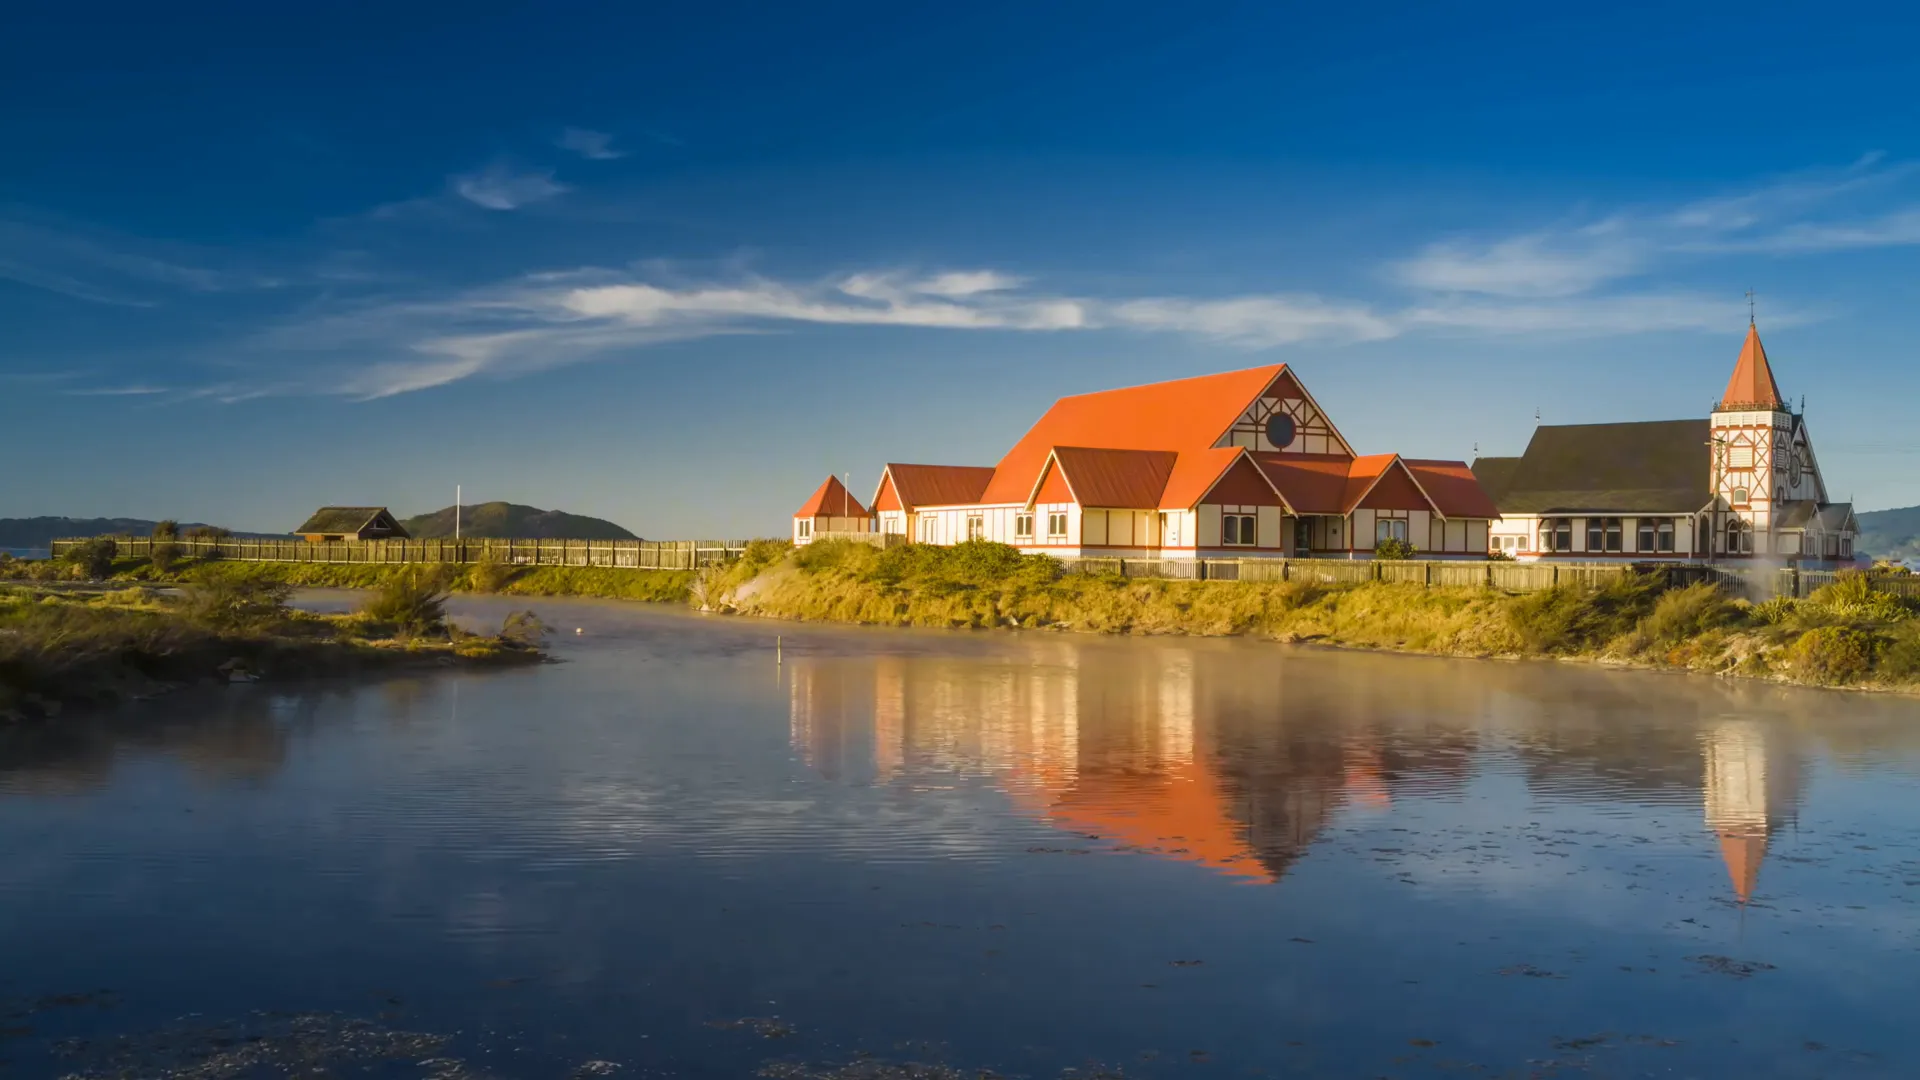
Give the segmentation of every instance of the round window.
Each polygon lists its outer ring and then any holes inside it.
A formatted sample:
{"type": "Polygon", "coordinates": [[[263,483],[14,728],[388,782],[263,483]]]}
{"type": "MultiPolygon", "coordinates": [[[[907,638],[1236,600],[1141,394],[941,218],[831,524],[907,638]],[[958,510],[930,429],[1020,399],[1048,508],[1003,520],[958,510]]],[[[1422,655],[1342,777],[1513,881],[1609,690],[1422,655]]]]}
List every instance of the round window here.
{"type": "Polygon", "coordinates": [[[1283,449],[1291,445],[1296,438],[1297,430],[1294,420],[1285,414],[1275,414],[1267,420],[1265,431],[1267,439],[1271,445],[1277,449],[1283,449]]]}

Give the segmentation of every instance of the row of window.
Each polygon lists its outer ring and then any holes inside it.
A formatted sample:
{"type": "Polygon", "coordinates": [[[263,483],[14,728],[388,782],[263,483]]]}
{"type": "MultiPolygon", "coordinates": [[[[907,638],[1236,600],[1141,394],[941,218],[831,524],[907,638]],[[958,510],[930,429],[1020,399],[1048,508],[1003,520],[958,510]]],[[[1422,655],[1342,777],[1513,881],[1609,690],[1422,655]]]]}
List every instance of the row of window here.
{"type": "MultiPolygon", "coordinates": [[[[1585,551],[1615,553],[1625,552],[1623,518],[1588,518],[1585,551]]],[[[1675,522],[1665,519],[1639,519],[1634,551],[1670,553],[1675,552],[1675,522]]],[[[1561,518],[1543,520],[1540,530],[1540,550],[1544,552],[1566,553],[1574,551],[1574,527],[1572,519],[1561,518]]]]}

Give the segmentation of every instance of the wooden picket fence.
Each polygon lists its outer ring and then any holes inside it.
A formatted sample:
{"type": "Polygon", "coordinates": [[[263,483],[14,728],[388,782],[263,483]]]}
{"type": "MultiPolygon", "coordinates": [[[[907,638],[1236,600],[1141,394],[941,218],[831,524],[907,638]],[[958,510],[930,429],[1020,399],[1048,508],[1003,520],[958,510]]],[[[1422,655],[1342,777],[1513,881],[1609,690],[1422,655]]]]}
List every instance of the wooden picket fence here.
{"type": "MultiPolygon", "coordinates": [[[[355,542],[311,542],[296,539],[196,538],[160,542],[148,537],[106,537],[114,542],[118,557],[148,558],[156,543],[172,543],[179,557],[236,561],[347,564],[393,564],[416,563],[463,564],[491,561],[524,566],[559,566],[662,570],[686,570],[734,560],[744,552],[747,540],[701,540],[679,541],[481,539],[443,540],[374,540],[355,542]]],[[[53,556],[58,558],[86,540],[64,539],[53,542],[53,556]]]]}
{"type": "Polygon", "coordinates": [[[1432,587],[1485,587],[1517,592],[1543,590],[1561,585],[1596,587],[1616,579],[1634,568],[1624,564],[1573,564],[1464,560],[1198,559],[1063,558],[1069,573],[1116,574],[1127,577],[1225,581],[1306,582],[1329,585],[1347,585],[1374,582],[1408,583],[1432,587]]]}

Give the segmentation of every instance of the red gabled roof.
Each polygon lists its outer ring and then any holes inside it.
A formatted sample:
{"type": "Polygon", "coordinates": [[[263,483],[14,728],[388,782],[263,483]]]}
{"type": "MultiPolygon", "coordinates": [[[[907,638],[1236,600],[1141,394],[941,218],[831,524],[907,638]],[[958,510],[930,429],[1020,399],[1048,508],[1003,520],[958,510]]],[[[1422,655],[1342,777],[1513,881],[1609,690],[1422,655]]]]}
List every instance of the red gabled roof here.
{"type": "Polygon", "coordinates": [[[1296,515],[1344,515],[1348,508],[1345,495],[1349,472],[1357,459],[1334,455],[1310,455],[1263,452],[1250,455],[1262,472],[1279,492],[1296,515]]]}
{"type": "Polygon", "coordinates": [[[1241,457],[1250,455],[1248,451],[1240,447],[1208,448],[1181,452],[1162,497],[1162,507],[1170,510],[1194,508],[1241,457]]]}
{"type": "Polygon", "coordinates": [[[1058,400],[1003,458],[979,501],[990,504],[1022,503],[1027,498],[1052,448],[1059,446],[1088,446],[1109,449],[1187,452],[1210,449],[1286,367],[1278,364],[1239,371],[1067,397],[1058,400]]]}
{"type": "Polygon", "coordinates": [[[1158,509],[1162,504],[1162,495],[1179,455],[1169,451],[1133,450],[1075,447],[1054,447],[1050,458],[1060,471],[1076,502],[1083,507],[1133,509],[1158,509]]]}
{"type": "Polygon", "coordinates": [[[1345,515],[1368,500],[1369,495],[1380,490],[1383,479],[1396,472],[1404,478],[1404,499],[1397,496],[1391,501],[1415,503],[1390,509],[1431,508],[1446,517],[1493,518],[1500,516],[1492,502],[1464,462],[1400,458],[1392,453],[1350,459],[1332,455],[1305,455],[1264,452],[1250,455],[1297,515],[1345,515]]]}
{"type": "Polygon", "coordinates": [[[1402,459],[1432,503],[1446,517],[1495,519],[1500,516],[1495,503],[1482,487],[1466,463],[1457,461],[1402,459]]]}
{"type": "Polygon", "coordinates": [[[840,517],[866,517],[871,516],[864,506],[850,494],[838,478],[831,475],[795,514],[794,518],[811,518],[819,516],[840,517]]]}
{"type": "Polygon", "coordinates": [[[890,476],[895,486],[895,495],[907,509],[929,506],[947,506],[979,503],[996,470],[991,467],[929,465],[889,463],[882,478],[890,476]]]}
{"type": "Polygon", "coordinates": [[[1740,356],[1719,407],[1723,410],[1750,409],[1783,409],[1784,405],[1763,346],[1758,336],[1756,327],[1751,325],[1740,356]]]}

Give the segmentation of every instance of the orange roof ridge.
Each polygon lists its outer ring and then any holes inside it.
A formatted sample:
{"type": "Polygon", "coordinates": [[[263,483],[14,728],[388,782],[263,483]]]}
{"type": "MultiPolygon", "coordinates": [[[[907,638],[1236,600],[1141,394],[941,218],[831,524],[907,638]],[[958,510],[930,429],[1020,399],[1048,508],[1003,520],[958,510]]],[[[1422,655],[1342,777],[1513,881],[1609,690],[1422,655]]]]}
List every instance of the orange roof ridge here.
{"type": "Polygon", "coordinates": [[[1023,501],[1055,446],[1073,446],[1186,453],[1211,448],[1253,402],[1287,368],[1283,363],[1241,370],[1063,397],[1057,400],[1000,461],[981,501],[988,504],[1014,504],[1023,501]]]}
{"type": "Polygon", "coordinates": [[[858,499],[852,496],[837,476],[829,476],[801,508],[792,515],[796,518],[810,518],[818,516],[843,517],[867,517],[871,516],[858,499]]]}
{"type": "Polygon", "coordinates": [[[1719,406],[1722,411],[1753,409],[1783,410],[1784,404],[1756,327],[1751,324],[1735,368],[1719,406]]]}

